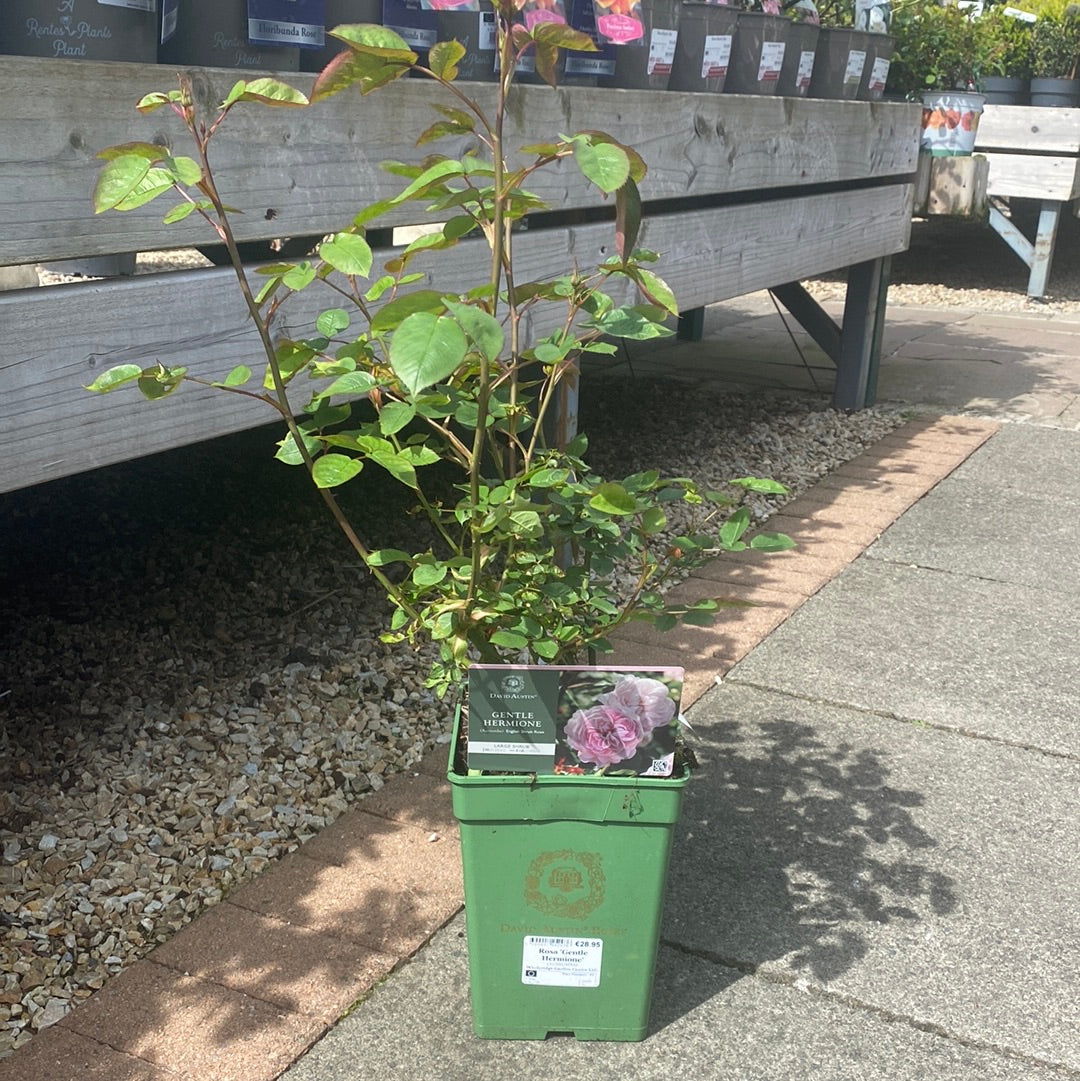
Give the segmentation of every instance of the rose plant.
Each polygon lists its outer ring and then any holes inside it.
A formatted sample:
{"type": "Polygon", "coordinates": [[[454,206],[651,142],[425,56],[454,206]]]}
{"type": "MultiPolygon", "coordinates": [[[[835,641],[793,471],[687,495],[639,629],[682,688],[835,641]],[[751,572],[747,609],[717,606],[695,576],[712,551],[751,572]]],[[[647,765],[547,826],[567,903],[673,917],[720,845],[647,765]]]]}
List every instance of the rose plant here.
{"type": "MultiPolygon", "coordinates": [[[[515,0],[496,0],[500,76],[491,115],[455,81],[463,47],[454,40],[433,46],[426,65],[388,27],[343,25],[331,33],[347,46],[317,77],[310,95],[270,77],[236,83],[212,117],[202,115],[184,76],[177,89],[145,95],[138,111],[171,110],[184,123],[195,152],[186,158],[147,141],[108,148],[94,195],[96,210],[130,210],[170,193],[179,196],[166,221],[201,215],[229,252],[239,288],[262,346],[260,379],[245,365],[223,374],[216,388],[262,400],[279,414],[286,429],[276,457],[306,471],[353,547],[394,606],[385,639],[394,643],[428,636],[440,650],[429,682],[444,691],[472,660],[564,662],[608,649],[610,632],[630,619],[646,619],[661,627],[711,621],[722,602],[666,603],[662,587],[721,550],[788,548],[792,541],[780,535],[745,536],[752,519],[742,499],[747,491],[783,491],[773,481],[739,477],[727,493],[700,490],[692,480],[648,471],[617,480],[602,478],[589,468],[584,434],[561,445],[547,437],[561,390],[582,354],[612,354],[611,338],[649,339],[664,335],[678,307],[672,291],[653,268],[658,254],[637,247],[646,164],[634,150],[595,130],[557,136],[510,154],[503,128],[515,67],[526,50],[535,51],[537,70],[552,83],[559,48],[593,51],[591,39],[557,22],[515,23],[515,0]],[[228,193],[219,190],[209,152],[235,110],[262,105],[303,110],[354,85],[366,95],[413,71],[437,82],[450,98],[417,142],[424,147],[446,136],[467,137],[471,148],[459,157],[435,154],[418,163],[389,165],[404,181],[396,196],[372,204],[318,245],[311,258],[258,267],[262,288],[251,286],[234,239],[228,193]],[[616,253],[596,267],[523,282],[514,267],[515,223],[544,204],[527,187],[534,173],[570,162],[615,205],[616,253]],[[373,547],[340,507],[334,491],[371,466],[383,469],[412,492],[430,533],[418,551],[373,547]],[[418,257],[476,242],[486,240],[487,271],[451,293],[424,288],[418,257]],[[376,265],[365,230],[407,202],[423,203],[438,226],[376,265]],[[295,340],[276,339],[270,325],[292,295],[311,288],[328,296],[312,335],[295,340]],[[555,331],[527,341],[523,325],[542,308],[558,311],[555,331]],[[678,503],[693,512],[693,524],[671,537],[668,511],[678,503]],[[620,587],[615,568],[631,569],[632,584],[620,587]]],[[[641,739],[655,707],[648,689],[614,693],[604,717],[581,725],[603,734],[604,747],[641,739]]],[[[121,365],[100,375],[89,389],[105,393],[133,383],[150,399],[164,398],[195,378],[184,367],[121,365]]]]}

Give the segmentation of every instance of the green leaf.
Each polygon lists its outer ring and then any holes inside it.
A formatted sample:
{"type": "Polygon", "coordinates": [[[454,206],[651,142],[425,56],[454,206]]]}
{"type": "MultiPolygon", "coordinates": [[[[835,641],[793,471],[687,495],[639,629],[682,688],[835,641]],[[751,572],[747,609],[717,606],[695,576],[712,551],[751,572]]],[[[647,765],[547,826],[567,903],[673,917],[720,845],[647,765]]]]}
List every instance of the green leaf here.
{"type": "Polygon", "coordinates": [[[616,192],[616,239],[617,249],[624,263],[633,251],[640,229],[642,214],[642,205],[639,191],[632,177],[628,176],[624,184],[620,186],[616,192]]]}
{"type": "Polygon", "coordinates": [[[668,336],[674,333],[649,312],[636,307],[620,307],[613,309],[594,320],[594,325],[609,335],[635,340],[645,340],[668,336]]]}
{"type": "Polygon", "coordinates": [[[312,477],[317,488],[324,489],[339,486],[356,476],[363,469],[363,463],[359,460],[345,455],[334,453],[330,453],[320,456],[313,464],[312,477]]]}
{"type": "Polygon", "coordinates": [[[203,175],[202,167],[194,160],[188,157],[181,156],[179,157],[165,157],[163,161],[164,167],[172,172],[180,183],[189,186],[197,185],[202,179],[203,175]]]}
{"type": "Polygon", "coordinates": [[[236,101],[254,101],[273,106],[303,107],[310,103],[306,95],[297,89],[271,77],[262,77],[247,82],[243,92],[236,101]]]}
{"type": "Polygon", "coordinates": [[[787,494],[788,490],[784,485],[772,479],[747,476],[732,479],[731,483],[742,487],[750,491],[766,494],[787,494]]]}
{"type": "Polygon", "coordinates": [[[464,330],[477,349],[490,361],[497,359],[501,353],[505,342],[504,330],[500,323],[484,309],[471,305],[450,301],[446,301],[446,307],[464,330]]]}
{"type": "Polygon", "coordinates": [[[661,508],[654,506],[645,511],[642,517],[642,527],[643,531],[650,535],[660,533],[667,525],[667,516],[661,508]]]}
{"type": "Polygon", "coordinates": [[[438,316],[431,312],[417,312],[405,318],[391,339],[389,354],[391,368],[412,396],[450,376],[463,361],[468,350],[468,343],[464,332],[458,322],[447,316],[438,316]]]}
{"type": "Polygon", "coordinates": [[[315,279],[316,273],[314,268],[307,260],[290,268],[282,277],[282,282],[289,288],[295,291],[301,291],[315,279]]]}
{"type": "Polygon", "coordinates": [[[433,290],[417,290],[392,299],[378,311],[371,321],[371,331],[373,335],[380,335],[399,327],[408,316],[418,312],[426,312],[441,313],[444,309],[444,294],[433,290]]]}
{"type": "Polygon", "coordinates": [[[457,215],[446,222],[443,227],[443,235],[449,240],[457,240],[477,228],[477,222],[470,215],[457,215]]]}
{"type": "Polygon", "coordinates": [[[365,47],[373,53],[386,52],[410,52],[409,47],[403,38],[390,28],[381,24],[341,24],[328,31],[331,36],[353,47],[365,47]]]}
{"type": "Polygon", "coordinates": [[[563,484],[570,475],[569,470],[562,468],[541,468],[527,478],[532,487],[544,488],[557,486],[563,484]]]}
{"type": "Polygon", "coordinates": [[[377,385],[377,380],[367,372],[356,371],[343,374],[327,387],[321,391],[319,397],[328,398],[334,395],[345,395],[354,396],[366,394],[377,385]]]}
{"type": "Polygon", "coordinates": [[[341,273],[351,276],[367,276],[371,269],[373,258],[371,248],[364,237],[354,233],[337,233],[319,246],[319,254],[324,261],[341,273]]]}
{"type": "Polygon", "coordinates": [[[456,79],[458,74],[458,63],[466,54],[466,49],[457,39],[436,43],[429,51],[429,66],[436,76],[450,82],[456,79]]]}
{"type": "Polygon", "coordinates": [[[91,384],[87,385],[84,389],[98,393],[107,393],[135,380],[142,376],[142,368],[137,364],[126,364],[110,368],[96,377],[91,384]]]}
{"type": "Polygon", "coordinates": [[[626,515],[634,513],[638,508],[637,502],[621,484],[609,482],[600,485],[590,500],[590,506],[603,513],[613,515],[626,515]]]}
{"type": "MultiPolygon", "coordinates": [[[[304,458],[290,431],[278,444],[278,450],[273,457],[278,460],[289,465],[304,465],[304,458]]],[[[318,438],[302,433],[302,442],[311,455],[317,454],[320,444],[318,438]]]]}
{"type": "Polygon", "coordinates": [[[650,271],[639,268],[635,272],[635,277],[649,301],[663,308],[675,316],[679,314],[678,303],[672,290],[659,276],[650,271]]]}
{"type": "Polygon", "coordinates": [[[93,205],[96,214],[115,208],[143,182],[151,168],[151,163],[146,157],[139,154],[124,154],[110,160],[100,171],[93,193],[93,205]]]}
{"type": "Polygon", "coordinates": [[[447,572],[445,564],[418,563],[414,568],[411,576],[416,585],[424,588],[436,585],[445,579],[447,572]]]}
{"type": "Polygon", "coordinates": [[[583,175],[603,192],[608,193],[614,192],[624,184],[630,175],[630,162],[626,153],[622,148],[611,143],[593,143],[587,137],[581,136],[574,141],[574,157],[583,175]]]}
{"type": "Polygon", "coordinates": [[[167,93],[155,92],[145,95],[136,105],[136,109],[142,114],[146,115],[168,104],[180,102],[181,94],[179,90],[174,90],[167,93]]]}
{"type": "Polygon", "coordinates": [[[311,102],[316,103],[358,84],[361,94],[366,94],[406,74],[417,59],[417,54],[407,49],[398,51],[382,50],[367,50],[363,52],[344,50],[334,57],[317,77],[311,93],[311,102]]]}
{"type": "Polygon", "coordinates": [[[717,617],[717,611],[706,609],[690,609],[683,614],[681,618],[683,623],[694,626],[709,627],[713,625],[717,617]]]}
{"type": "Polygon", "coordinates": [[[542,22],[535,25],[531,31],[531,37],[536,43],[582,52],[598,52],[597,47],[592,38],[586,33],[574,29],[565,23],[549,22],[542,22]]]}
{"type": "Polygon", "coordinates": [[[226,387],[235,387],[240,386],[246,383],[252,378],[253,372],[247,365],[238,365],[227,375],[224,381],[220,385],[226,387]]]}
{"type": "Polygon", "coordinates": [[[742,507],[732,514],[722,527],[720,533],[720,539],[723,546],[728,547],[738,544],[743,548],[740,539],[750,524],[751,518],[749,508],[742,507]]]}
{"type": "Polygon", "coordinates": [[[466,172],[464,163],[449,158],[436,163],[424,171],[401,192],[388,201],[393,205],[397,205],[420,194],[424,194],[431,186],[450,176],[461,176],[466,172]]]}
{"type": "Polygon", "coordinates": [[[347,329],[350,323],[348,312],[343,309],[337,308],[324,311],[316,318],[316,327],[320,334],[327,338],[331,338],[335,335],[347,329]]]}
{"type": "Polygon", "coordinates": [[[163,224],[172,224],[185,219],[192,213],[198,209],[197,204],[185,201],[172,208],[163,218],[163,224]]]}
{"type": "Polygon", "coordinates": [[[526,648],[529,644],[528,640],[525,636],[509,630],[497,630],[491,636],[489,640],[494,645],[513,650],[520,650],[526,648]]]}
{"type": "Polygon", "coordinates": [[[794,549],[797,543],[788,535],[776,533],[759,533],[750,540],[750,549],[766,552],[777,552],[794,549]]]}
{"type": "Polygon", "coordinates": [[[367,559],[368,564],[374,566],[383,566],[397,562],[409,562],[412,558],[408,553],[402,550],[389,548],[377,550],[370,553],[367,559]]]}
{"type": "Polygon", "coordinates": [[[379,412],[379,429],[385,435],[393,435],[408,425],[414,418],[416,414],[415,407],[409,403],[399,402],[387,402],[379,412]]]}

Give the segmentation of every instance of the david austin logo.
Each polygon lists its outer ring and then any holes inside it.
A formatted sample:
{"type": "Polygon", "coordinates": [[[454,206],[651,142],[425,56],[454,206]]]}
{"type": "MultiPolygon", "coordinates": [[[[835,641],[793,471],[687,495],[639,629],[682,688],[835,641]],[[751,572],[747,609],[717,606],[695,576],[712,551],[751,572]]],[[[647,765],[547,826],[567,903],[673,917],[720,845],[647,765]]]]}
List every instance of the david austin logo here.
{"type": "Polygon", "coordinates": [[[507,694],[519,694],[524,690],[525,684],[523,677],[517,674],[510,674],[503,677],[501,684],[503,692],[507,694]]]}
{"type": "Polygon", "coordinates": [[[524,899],[529,906],[545,915],[567,919],[581,919],[591,913],[603,902],[605,895],[605,877],[602,870],[600,854],[564,850],[539,854],[530,864],[524,882],[524,899]]]}

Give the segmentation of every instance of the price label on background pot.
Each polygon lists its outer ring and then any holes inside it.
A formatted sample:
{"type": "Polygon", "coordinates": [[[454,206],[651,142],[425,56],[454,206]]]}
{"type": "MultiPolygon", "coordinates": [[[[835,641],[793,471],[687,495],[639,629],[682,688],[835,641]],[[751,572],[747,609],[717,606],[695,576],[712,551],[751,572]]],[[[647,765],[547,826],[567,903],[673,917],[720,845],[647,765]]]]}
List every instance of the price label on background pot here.
{"type": "Polygon", "coordinates": [[[796,88],[801,90],[809,87],[812,77],[815,58],[815,52],[811,50],[801,52],[801,54],[796,76],[796,88]]]}
{"type": "Polygon", "coordinates": [[[540,936],[529,936],[524,939],[522,962],[522,983],[528,985],[594,988],[600,985],[603,943],[601,939],[591,938],[540,936]]]}
{"type": "Polygon", "coordinates": [[[650,38],[649,56],[647,63],[647,75],[653,75],[670,74],[675,55],[678,34],[676,30],[653,29],[650,38]]]}
{"type": "Polygon", "coordinates": [[[871,91],[883,91],[885,87],[890,67],[890,60],[885,58],[877,58],[872,66],[869,78],[868,89],[871,91]]]}
{"type": "Polygon", "coordinates": [[[785,42],[773,42],[767,41],[763,42],[758,75],[758,82],[774,82],[778,80],[783,63],[785,48],[785,42]]]}
{"type": "Polygon", "coordinates": [[[864,71],[867,54],[864,50],[850,50],[849,53],[844,78],[844,85],[856,84],[860,82],[864,71]]]}
{"type": "Polygon", "coordinates": [[[732,35],[706,35],[705,40],[701,76],[704,79],[725,77],[729,66],[732,47],[732,35]]]}

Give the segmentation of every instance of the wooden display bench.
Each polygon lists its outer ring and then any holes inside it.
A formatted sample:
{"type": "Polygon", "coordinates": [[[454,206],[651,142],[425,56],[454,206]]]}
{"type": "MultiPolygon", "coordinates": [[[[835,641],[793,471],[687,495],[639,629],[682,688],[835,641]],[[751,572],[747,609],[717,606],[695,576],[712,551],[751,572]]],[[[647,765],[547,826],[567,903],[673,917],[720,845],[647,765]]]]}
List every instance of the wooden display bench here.
{"type": "MultiPolygon", "coordinates": [[[[771,286],[838,362],[836,404],[853,409],[873,400],[889,257],[908,246],[920,113],[918,105],[530,86],[516,90],[506,134],[518,146],[583,129],[604,129],[641,152],[650,168],[642,189],[647,214],[639,243],[663,253],[659,269],[687,311],[771,286]],[[848,267],[849,290],[842,328],[833,323],[797,283],[802,279],[848,267]]],[[[182,364],[213,379],[260,355],[230,268],[210,268],[0,292],[0,421],[0,492],[260,425],[270,419],[266,408],[236,396],[187,386],[166,405],[143,402],[135,392],[96,397],[82,390],[101,370],[122,362],[182,364]]],[[[0,267],[189,247],[209,241],[204,222],[162,225],[163,205],[94,216],[90,198],[102,148],[130,140],[155,141],[189,153],[179,121],[166,109],[142,118],[133,107],[141,94],[173,86],[171,72],[156,66],[4,57],[0,59],[0,267]]],[[[214,151],[218,184],[227,202],[245,211],[233,218],[239,240],[320,236],[349,222],[362,204],[394,194],[402,182],[378,167],[386,159],[416,159],[415,135],[431,123],[438,88],[422,80],[403,80],[366,98],[350,91],[307,110],[237,109],[214,151]]],[[[514,241],[520,281],[600,262],[614,250],[611,208],[570,164],[538,174],[529,186],[564,215],[539,216],[514,241]]],[[[430,260],[428,287],[456,291],[481,277],[488,258],[483,242],[465,241],[449,256],[430,260]]],[[[290,299],[276,328],[281,335],[304,336],[329,297],[313,288],[290,299]]],[[[214,105],[239,76],[232,70],[193,71],[199,101],[214,105]]],[[[380,225],[417,225],[417,206],[407,203],[380,225]]],[[[490,107],[495,88],[477,84],[472,88],[490,107]]],[[[535,336],[552,330],[537,319],[526,329],[535,336]]],[[[446,154],[465,149],[459,138],[446,140],[446,154]]],[[[306,90],[311,76],[286,77],[306,90]]],[[[692,314],[682,327],[692,337],[692,314]]]]}
{"type": "Polygon", "coordinates": [[[1027,294],[1038,299],[1046,294],[1061,215],[1080,195],[1080,109],[1035,108],[1024,106],[987,105],[977,128],[976,151],[988,158],[989,223],[1029,268],[1027,294]],[[1007,215],[1009,201],[1015,197],[1039,201],[1040,211],[1034,238],[1027,237],[1007,215]]]}

